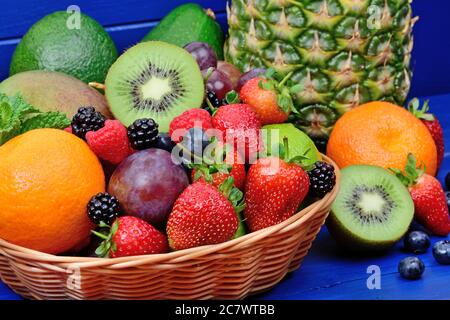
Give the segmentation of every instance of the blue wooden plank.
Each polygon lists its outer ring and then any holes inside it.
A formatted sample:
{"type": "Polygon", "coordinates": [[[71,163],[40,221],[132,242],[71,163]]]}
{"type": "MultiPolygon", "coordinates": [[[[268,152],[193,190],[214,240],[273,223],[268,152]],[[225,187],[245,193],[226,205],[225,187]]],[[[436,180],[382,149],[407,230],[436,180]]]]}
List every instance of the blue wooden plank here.
{"type": "Polygon", "coordinates": [[[38,20],[44,16],[55,11],[61,10],[65,10],[71,5],[75,4],[80,7],[81,11],[99,21],[102,25],[107,26],[119,25],[140,22],[160,20],[164,16],[172,9],[183,3],[192,2],[197,3],[206,8],[210,8],[216,11],[224,11],[226,0],[193,0],[189,1],[181,0],[162,1],[158,0],[126,0],[79,0],[75,2],[71,0],[23,0],[19,1],[13,0],[3,0],[2,4],[0,34],[0,39],[20,37],[38,20]]]}
{"type": "MultiPolygon", "coordinates": [[[[136,23],[125,25],[106,27],[107,32],[109,33],[116,44],[119,52],[122,52],[140,41],[153,27],[157,25],[158,21],[152,21],[150,22],[136,23]]],[[[0,40],[0,81],[8,77],[10,61],[13,54],[14,50],[20,39],[12,39],[8,40],[0,40]]],[[[226,13],[218,13],[216,17],[217,21],[223,26],[226,25],[226,13]]]]}
{"type": "Polygon", "coordinates": [[[413,8],[414,14],[420,17],[414,29],[414,39],[415,45],[413,53],[412,66],[414,74],[411,93],[415,96],[419,96],[445,94],[450,92],[450,83],[449,79],[450,69],[450,37],[446,35],[450,32],[450,19],[447,18],[450,11],[450,1],[438,1],[433,5],[428,1],[416,1],[413,1],[413,8]]]}

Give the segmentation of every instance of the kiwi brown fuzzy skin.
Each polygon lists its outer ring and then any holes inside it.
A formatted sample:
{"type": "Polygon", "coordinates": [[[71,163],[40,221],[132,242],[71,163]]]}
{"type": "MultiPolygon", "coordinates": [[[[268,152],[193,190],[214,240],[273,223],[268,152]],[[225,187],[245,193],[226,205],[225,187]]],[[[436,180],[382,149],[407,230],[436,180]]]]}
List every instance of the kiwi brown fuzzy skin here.
{"type": "Polygon", "coordinates": [[[389,241],[385,241],[371,242],[361,238],[346,229],[342,223],[338,219],[337,220],[332,210],[326,221],[326,225],[329,232],[338,245],[346,251],[351,252],[356,254],[373,253],[381,253],[386,251],[393,247],[401,238],[396,239],[389,241]]]}

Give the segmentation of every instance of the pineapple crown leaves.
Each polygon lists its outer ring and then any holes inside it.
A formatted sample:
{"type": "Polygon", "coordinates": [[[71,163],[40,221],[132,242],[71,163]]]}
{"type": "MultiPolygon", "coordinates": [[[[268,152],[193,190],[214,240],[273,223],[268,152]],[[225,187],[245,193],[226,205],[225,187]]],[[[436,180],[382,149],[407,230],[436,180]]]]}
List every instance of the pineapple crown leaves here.
{"type": "Polygon", "coordinates": [[[269,68],[263,76],[261,77],[267,81],[260,80],[258,85],[261,89],[275,92],[277,97],[277,103],[279,107],[283,112],[287,113],[291,112],[297,113],[297,110],[295,109],[293,100],[291,94],[291,89],[286,86],[287,81],[290,79],[293,74],[293,71],[283,77],[280,73],[276,72],[274,68],[269,68]]]}
{"type": "Polygon", "coordinates": [[[420,177],[425,173],[426,169],[425,165],[418,166],[416,157],[412,153],[408,154],[407,162],[405,166],[405,172],[395,168],[389,168],[390,171],[395,174],[398,179],[407,187],[410,187],[415,185],[420,177]]]}
{"type": "Polygon", "coordinates": [[[430,113],[429,112],[429,100],[426,100],[423,105],[421,109],[420,106],[420,102],[418,98],[413,98],[408,104],[408,111],[410,112],[419,119],[429,121],[434,121],[435,119],[434,115],[430,113]]]}
{"type": "Polygon", "coordinates": [[[236,213],[238,214],[244,210],[245,208],[244,196],[243,192],[234,186],[234,179],[231,175],[224,182],[223,181],[219,187],[219,191],[231,202],[236,213]]]}
{"type": "Polygon", "coordinates": [[[116,221],[110,226],[103,222],[100,222],[99,226],[101,229],[99,232],[94,230],[90,231],[95,235],[103,240],[99,246],[95,251],[95,254],[99,257],[108,258],[111,250],[114,252],[117,250],[116,244],[114,243],[112,239],[119,227],[119,222],[116,218],[116,221]]]}

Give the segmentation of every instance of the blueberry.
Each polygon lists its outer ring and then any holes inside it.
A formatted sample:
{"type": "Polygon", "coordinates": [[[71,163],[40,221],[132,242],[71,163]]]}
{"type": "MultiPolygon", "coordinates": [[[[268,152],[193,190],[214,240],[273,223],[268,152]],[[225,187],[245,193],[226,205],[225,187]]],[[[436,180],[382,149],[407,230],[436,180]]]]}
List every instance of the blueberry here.
{"type": "Polygon", "coordinates": [[[171,139],[169,135],[165,133],[160,133],[158,136],[157,141],[155,147],[156,148],[162,149],[168,151],[168,152],[172,152],[172,150],[175,145],[175,144],[171,139]]]}
{"type": "Polygon", "coordinates": [[[210,142],[207,134],[200,128],[191,128],[183,137],[183,139],[181,143],[181,147],[183,151],[183,159],[186,164],[194,162],[199,159],[201,161],[204,149],[208,146],[210,142]]]}
{"type": "Polygon", "coordinates": [[[444,240],[436,243],[433,247],[433,255],[437,262],[441,264],[449,265],[450,263],[450,241],[448,240],[444,240]]]}
{"type": "Polygon", "coordinates": [[[398,270],[400,274],[403,278],[413,280],[421,278],[422,275],[425,270],[425,266],[424,264],[419,258],[415,257],[407,257],[400,262],[398,266],[398,270]]]}
{"type": "Polygon", "coordinates": [[[413,252],[411,253],[418,254],[425,253],[430,246],[430,240],[429,236],[425,233],[421,231],[412,231],[405,236],[404,241],[404,248],[409,252],[413,252]]]}
{"type": "Polygon", "coordinates": [[[450,171],[446,176],[445,181],[446,189],[450,191],[450,171]]]}

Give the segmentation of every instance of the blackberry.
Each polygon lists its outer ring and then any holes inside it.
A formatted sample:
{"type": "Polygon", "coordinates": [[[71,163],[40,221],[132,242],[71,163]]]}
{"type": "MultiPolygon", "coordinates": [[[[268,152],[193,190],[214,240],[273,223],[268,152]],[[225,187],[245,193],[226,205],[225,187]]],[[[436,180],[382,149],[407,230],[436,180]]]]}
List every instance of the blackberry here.
{"type": "Polygon", "coordinates": [[[310,181],[310,191],[312,195],[321,198],[324,196],[334,188],[336,181],[336,177],[335,172],[333,166],[327,163],[318,161],[314,165],[314,166],[308,173],[310,181]]]}
{"type": "Polygon", "coordinates": [[[128,128],[128,137],[130,142],[133,149],[137,150],[141,150],[148,149],[153,147],[157,144],[159,131],[158,130],[159,125],[152,119],[148,118],[140,119],[133,122],[128,128]]]}
{"type": "Polygon", "coordinates": [[[98,226],[101,222],[111,225],[114,221],[120,214],[120,209],[119,202],[117,198],[107,193],[99,193],[90,199],[88,206],[88,215],[91,220],[98,226]]]}
{"type": "Polygon", "coordinates": [[[105,121],[105,117],[101,113],[96,111],[93,107],[80,107],[78,111],[74,116],[71,123],[72,128],[72,132],[77,136],[85,140],[86,133],[90,131],[96,131],[104,127],[105,121]]]}

